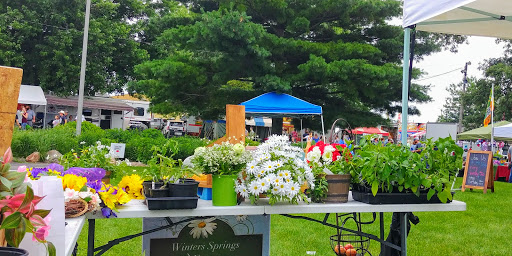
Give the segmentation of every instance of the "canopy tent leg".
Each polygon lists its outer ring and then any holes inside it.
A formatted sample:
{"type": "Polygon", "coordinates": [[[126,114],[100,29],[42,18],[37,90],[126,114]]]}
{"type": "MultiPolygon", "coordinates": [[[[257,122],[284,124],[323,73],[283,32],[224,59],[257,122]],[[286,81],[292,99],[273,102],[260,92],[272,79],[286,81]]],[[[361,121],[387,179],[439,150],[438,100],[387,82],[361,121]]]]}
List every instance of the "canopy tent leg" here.
{"type": "Polygon", "coordinates": [[[43,119],[43,129],[46,128],[46,119],[47,109],[47,105],[45,105],[43,119]]]}
{"type": "Polygon", "coordinates": [[[402,145],[407,145],[407,131],[408,109],[408,99],[409,75],[410,77],[409,70],[410,46],[410,42],[411,28],[408,27],[404,29],[404,43],[403,66],[403,74],[402,97],[402,126],[401,141],[402,145]]]}
{"type": "Polygon", "coordinates": [[[323,140],[324,144],[326,142],[325,139],[325,131],[324,124],[323,113],[321,116],[322,131],[323,140]]]}

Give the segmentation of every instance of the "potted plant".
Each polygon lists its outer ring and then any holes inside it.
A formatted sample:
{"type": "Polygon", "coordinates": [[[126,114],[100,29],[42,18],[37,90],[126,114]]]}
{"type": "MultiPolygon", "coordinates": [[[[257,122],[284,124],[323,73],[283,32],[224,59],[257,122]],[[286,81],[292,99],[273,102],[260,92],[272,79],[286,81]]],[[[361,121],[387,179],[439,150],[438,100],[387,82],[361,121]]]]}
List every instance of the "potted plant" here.
{"type": "Polygon", "coordinates": [[[266,140],[263,144],[259,145],[253,155],[253,160],[247,164],[244,173],[240,174],[240,180],[237,184],[237,190],[243,197],[251,199],[251,203],[257,203],[261,193],[264,194],[269,198],[269,203],[272,205],[279,201],[286,201],[292,203],[297,203],[301,201],[309,202],[309,198],[303,192],[301,188],[308,187],[314,188],[314,176],[311,169],[303,157],[304,151],[299,147],[291,146],[287,136],[281,136],[273,135],[266,140]]]}
{"type": "Polygon", "coordinates": [[[450,137],[434,141],[428,140],[420,153],[411,152],[409,148],[399,145],[389,144],[371,143],[371,137],[365,137],[360,142],[361,149],[357,151],[354,160],[355,168],[351,172],[353,183],[352,195],[355,200],[376,204],[397,203],[421,203],[448,202],[452,200],[452,195],[449,184],[451,178],[455,176],[458,170],[462,165],[462,150],[450,137]]]}
{"type": "Polygon", "coordinates": [[[323,201],[330,203],[343,203],[348,201],[348,196],[351,178],[350,171],[355,168],[350,150],[351,146],[349,141],[349,146],[337,144],[326,144],[320,141],[313,146],[309,148],[306,157],[308,163],[311,167],[315,176],[315,188],[310,190],[314,201],[319,202],[323,201]]]}
{"type": "Polygon", "coordinates": [[[245,168],[246,164],[250,161],[251,157],[250,153],[246,151],[243,143],[233,144],[225,142],[224,143],[214,145],[211,147],[200,147],[195,150],[192,160],[195,168],[205,174],[212,174],[212,204],[215,206],[232,206],[237,204],[237,194],[235,190],[235,182],[239,173],[245,168]]]}
{"type": "Polygon", "coordinates": [[[56,255],[56,250],[52,243],[45,240],[49,229],[45,218],[51,210],[37,209],[37,205],[44,197],[35,196],[31,188],[25,181],[28,177],[26,172],[9,171],[12,158],[12,154],[9,147],[1,159],[0,172],[0,255],[29,255],[26,251],[16,248],[8,248],[11,247],[18,247],[26,233],[33,233],[33,240],[44,244],[50,256],[56,255]]]}

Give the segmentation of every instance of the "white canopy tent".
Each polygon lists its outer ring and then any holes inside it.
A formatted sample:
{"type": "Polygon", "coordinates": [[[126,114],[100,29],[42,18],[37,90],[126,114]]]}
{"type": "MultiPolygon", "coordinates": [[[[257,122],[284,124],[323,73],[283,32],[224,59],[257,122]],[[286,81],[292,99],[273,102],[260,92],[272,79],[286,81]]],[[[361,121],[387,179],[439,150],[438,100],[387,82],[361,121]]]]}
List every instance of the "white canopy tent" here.
{"type": "Polygon", "coordinates": [[[496,127],[494,129],[494,136],[496,140],[512,141],[512,124],[509,124],[507,125],[496,127]]]}
{"type": "Polygon", "coordinates": [[[41,105],[45,106],[45,113],[43,116],[43,127],[47,126],[46,125],[47,100],[41,87],[40,86],[26,85],[21,85],[19,94],[18,103],[21,104],[41,105]]]}
{"type": "MultiPolygon", "coordinates": [[[[408,99],[408,88],[410,76],[410,66],[409,62],[410,58],[411,40],[410,41],[411,28],[424,31],[462,35],[470,35],[483,36],[512,39],[512,1],[508,0],[438,0],[434,1],[430,0],[404,0],[403,9],[403,27],[405,28],[404,39],[403,91],[402,92],[402,130],[406,130],[407,121],[408,99]]],[[[405,136],[401,142],[406,143],[405,136]]]]}

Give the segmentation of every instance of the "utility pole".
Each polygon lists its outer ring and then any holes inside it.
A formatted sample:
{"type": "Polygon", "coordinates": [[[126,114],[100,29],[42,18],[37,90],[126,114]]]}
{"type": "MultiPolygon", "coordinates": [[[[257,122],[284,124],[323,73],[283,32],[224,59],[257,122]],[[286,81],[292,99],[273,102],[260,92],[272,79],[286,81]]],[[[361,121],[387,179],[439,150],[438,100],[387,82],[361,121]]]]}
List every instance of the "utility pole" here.
{"type": "Polygon", "coordinates": [[[462,91],[459,97],[460,105],[459,113],[458,132],[459,133],[463,132],[462,120],[463,118],[464,104],[462,96],[465,94],[466,85],[468,81],[467,80],[467,69],[468,65],[471,65],[471,61],[470,63],[469,61],[465,63],[465,66],[463,70],[461,70],[461,73],[463,73],[463,86],[462,91]]]}

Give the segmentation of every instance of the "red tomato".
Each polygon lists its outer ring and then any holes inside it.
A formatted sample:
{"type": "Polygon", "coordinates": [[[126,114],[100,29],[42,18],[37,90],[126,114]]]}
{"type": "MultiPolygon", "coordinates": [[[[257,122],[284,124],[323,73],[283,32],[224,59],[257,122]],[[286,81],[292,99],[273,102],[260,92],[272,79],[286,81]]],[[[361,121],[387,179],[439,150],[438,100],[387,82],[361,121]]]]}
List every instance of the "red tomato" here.
{"type": "Polygon", "coordinates": [[[350,244],[346,244],[344,247],[346,250],[355,248],[350,244]]]}
{"type": "Polygon", "coordinates": [[[335,249],[335,253],[340,256],[343,255],[345,255],[346,249],[341,245],[336,245],[335,249]]]}
{"type": "Polygon", "coordinates": [[[346,256],[356,256],[357,252],[355,249],[351,248],[349,249],[347,249],[346,252],[346,256]]]}

